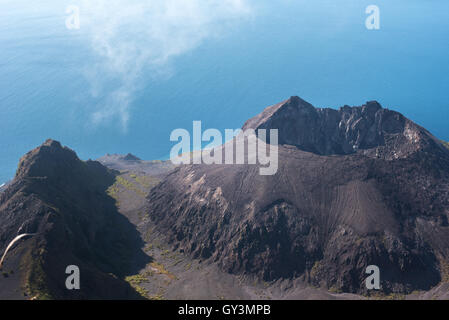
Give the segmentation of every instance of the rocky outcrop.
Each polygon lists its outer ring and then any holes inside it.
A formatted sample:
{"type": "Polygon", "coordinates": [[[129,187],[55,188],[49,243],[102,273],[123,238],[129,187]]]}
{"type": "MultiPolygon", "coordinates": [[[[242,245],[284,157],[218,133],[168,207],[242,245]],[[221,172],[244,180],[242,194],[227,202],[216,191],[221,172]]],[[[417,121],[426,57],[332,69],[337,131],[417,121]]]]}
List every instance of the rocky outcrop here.
{"type": "Polygon", "coordinates": [[[141,159],[136,156],[132,155],[134,154],[128,153],[127,155],[123,157],[123,160],[128,161],[140,161],[141,159]]]}
{"type": "Polygon", "coordinates": [[[327,108],[315,108],[310,104],[298,97],[293,97],[279,104],[266,108],[262,113],[246,122],[242,129],[270,129],[275,128],[279,130],[279,144],[292,145],[302,150],[311,152],[321,155],[342,155],[358,153],[377,158],[390,159],[404,158],[417,151],[428,149],[434,152],[436,148],[440,148],[444,146],[426,130],[414,123],[397,112],[382,108],[378,102],[371,101],[360,107],[343,106],[338,110],[327,108]]]}
{"type": "Polygon", "coordinates": [[[174,246],[204,261],[218,263],[226,272],[252,274],[267,280],[286,278],[300,278],[309,283],[347,292],[365,293],[365,268],[372,264],[379,266],[382,276],[382,288],[384,292],[407,292],[418,289],[428,289],[444,279],[449,257],[449,151],[427,131],[398,113],[383,108],[375,101],[360,107],[343,107],[338,110],[315,108],[299,98],[293,97],[288,100],[265,109],[262,113],[246,122],[243,129],[279,129],[279,169],[274,176],[261,176],[255,165],[191,165],[178,167],[148,195],[147,210],[153,222],[174,246]]]}

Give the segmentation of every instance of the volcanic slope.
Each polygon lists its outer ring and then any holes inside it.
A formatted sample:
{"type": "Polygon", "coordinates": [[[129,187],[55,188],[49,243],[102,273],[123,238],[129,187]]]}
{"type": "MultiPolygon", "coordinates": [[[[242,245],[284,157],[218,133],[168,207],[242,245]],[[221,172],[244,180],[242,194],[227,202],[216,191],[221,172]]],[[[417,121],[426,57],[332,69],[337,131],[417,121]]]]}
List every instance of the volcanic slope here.
{"type": "Polygon", "coordinates": [[[266,281],[282,279],[300,279],[306,283],[337,291],[366,294],[365,273],[367,265],[377,265],[381,271],[381,292],[386,293],[409,293],[415,290],[426,290],[448,279],[449,269],[449,150],[426,130],[397,112],[383,108],[375,100],[359,107],[344,106],[339,109],[317,108],[296,96],[267,108],[260,114],[244,123],[243,129],[279,129],[279,167],[275,175],[259,175],[259,166],[246,164],[238,165],[184,165],[178,167],[148,194],[146,209],[152,222],[173,246],[200,260],[216,264],[227,273],[255,275],[266,281]]]}

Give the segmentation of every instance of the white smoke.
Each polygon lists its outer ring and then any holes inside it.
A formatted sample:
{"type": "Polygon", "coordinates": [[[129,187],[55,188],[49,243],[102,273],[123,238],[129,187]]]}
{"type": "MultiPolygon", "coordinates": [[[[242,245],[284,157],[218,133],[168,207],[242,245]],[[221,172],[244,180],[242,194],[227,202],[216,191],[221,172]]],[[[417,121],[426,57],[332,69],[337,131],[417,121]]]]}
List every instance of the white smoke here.
{"type": "Polygon", "coordinates": [[[119,119],[122,129],[126,131],[130,117],[130,107],[137,92],[142,86],[141,81],[142,75],[155,77],[171,75],[170,64],[174,58],[196,48],[206,39],[221,36],[236,24],[239,20],[251,17],[253,10],[249,0],[92,0],[81,0],[80,4],[81,18],[81,31],[88,36],[90,45],[97,59],[95,64],[87,66],[85,73],[91,84],[91,93],[95,96],[105,96],[104,102],[93,111],[92,121],[96,124],[119,119]],[[111,91],[104,92],[106,86],[115,88],[111,91]]]}

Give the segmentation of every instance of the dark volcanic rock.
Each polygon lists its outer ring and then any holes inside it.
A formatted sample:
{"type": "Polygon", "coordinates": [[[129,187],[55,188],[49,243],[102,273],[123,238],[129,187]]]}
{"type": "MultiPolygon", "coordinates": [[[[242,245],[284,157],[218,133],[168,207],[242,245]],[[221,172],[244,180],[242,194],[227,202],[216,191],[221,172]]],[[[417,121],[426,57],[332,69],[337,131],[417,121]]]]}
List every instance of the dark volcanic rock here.
{"type": "Polygon", "coordinates": [[[321,155],[339,155],[352,154],[358,152],[372,157],[388,159],[404,158],[420,149],[428,148],[433,151],[436,147],[442,148],[442,144],[424,129],[414,123],[397,112],[382,108],[378,102],[372,101],[360,107],[353,107],[345,106],[337,110],[326,108],[315,108],[310,104],[298,97],[293,97],[279,104],[266,108],[262,113],[246,122],[242,129],[268,129],[275,128],[279,130],[279,144],[292,145],[302,150],[311,152],[321,155]]]}
{"type": "Polygon", "coordinates": [[[449,255],[449,151],[428,132],[396,112],[381,108],[377,102],[370,102],[361,107],[344,107],[339,110],[317,109],[297,97],[268,108],[259,115],[247,121],[243,129],[274,128],[279,129],[279,169],[274,176],[261,176],[257,165],[191,165],[178,167],[148,195],[148,211],[151,218],[172,243],[198,258],[217,263],[227,272],[255,274],[266,280],[299,277],[310,283],[349,292],[364,292],[365,267],[372,264],[380,267],[383,292],[405,292],[417,289],[428,289],[439,282],[447,271],[449,255]]]}
{"type": "Polygon", "coordinates": [[[29,297],[69,299],[118,298],[138,298],[136,292],[121,278],[131,270],[130,260],[143,256],[139,249],[141,244],[138,234],[129,221],[118,213],[113,199],[108,196],[105,191],[114,182],[116,173],[95,161],[81,162],[72,150],[61,146],[59,142],[47,140],[44,144],[26,154],[20,161],[15,178],[5,191],[0,196],[0,249],[2,253],[10,241],[21,233],[37,234],[21,241],[14,250],[9,252],[4,266],[22,275],[17,288],[9,288],[24,293],[29,297]],[[81,273],[81,290],[68,291],[65,287],[65,270],[68,265],[78,265],[81,273]]]}
{"type": "Polygon", "coordinates": [[[128,161],[140,161],[141,159],[135,156],[130,153],[128,153],[123,159],[123,160],[128,161]]]}

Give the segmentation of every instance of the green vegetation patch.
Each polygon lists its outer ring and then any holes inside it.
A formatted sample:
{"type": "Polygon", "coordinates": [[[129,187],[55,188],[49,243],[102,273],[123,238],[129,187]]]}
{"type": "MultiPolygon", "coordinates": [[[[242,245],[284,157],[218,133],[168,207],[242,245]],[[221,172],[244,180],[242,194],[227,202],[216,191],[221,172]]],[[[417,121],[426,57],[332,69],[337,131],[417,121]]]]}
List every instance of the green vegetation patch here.
{"type": "Polygon", "coordinates": [[[150,296],[148,290],[147,290],[140,285],[145,282],[149,282],[149,280],[146,275],[138,274],[134,275],[125,277],[125,281],[127,281],[142,297],[146,299],[150,299],[150,296]]]}
{"type": "Polygon", "coordinates": [[[25,283],[25,292],[34,300],[49,300],[53,299],[52,295],[51,295],[47,285],[47,278],[43,268],[43,263],[44,259],[45,251],[44,249],[40,249],[37,255],[33,255],[31,251],[26,254],[21,264],[26,268],[25,283]]]}
{"type": "Polygon", "coordinates": [[[143,297],[147,299],[151,299],[151,298],[149,294],[148,290],[147,290],[144,288],[138,285],[135,285],[133,286],[136,291],[143,297]]]}
{"type": "Polygon", "coordinates": [[[377,292],[373,293],[370,293],[367,297],[372,300],[405,300],[406,296],[405,294],[396,293],[384,294],[381,292],[377,292]]]}
{"type": "Polygon", "coordinates": [[[171,273],[167,270],[165,268],[162,264],[155,262],[153,262],[149,265],[159,274],[163,274],[170,278],[171,280],[175,280],[177,279],[175,275],[171,273]]]}
{"type": "Polygon", "coordinates": [[[155,294],[157,295],[153,295],[148,298],[151,300],[164,300],[164,298],[162,294],[155,294]]]}
{"type": "Polygon", "coordinates": [[[132,285],[136,285],[140,284],[144,282],[148,282],[148,280],[146,276],[139,274],[136,275],[125,277],[125,281],[129,282],[132,285]]]}
{"type": "Polygon", "coordinates": [[[135,181],[143,187],[148,189],[153,187],[159,183],[160,182],[158,179],[151,177],[147,176],[143,176],[131,175],[132,179],[133,177],[135,181]]]}
{"type": "Polygon", "coordinates": [[[441,140],[441,141],[445,147],[449,149],[449,142],[448,142],[441,140]]]}
{"type": "Polygon", "coordinates": [[[440,262],[440,268],[441,280],[442,282],[449,283],[449,265],[448,261],[442,260],[440,262]]]}
{"type": "Polygon", "coordinates": [[[118,197],[121,191],[126,190],[145,198],[146,194],[140,187],[129,180],[122,176],[117,176],[113,185],[108,188],[107,193],[107,194],[113,198],[118,201],[118,197]]]}
{"type": "Polygon", "coordinates": [[[316,277],[318,275],[320,267],[320,262],[322,261],[315,261],[315,262],[310,272],[310,274],[312,277],[316,277]]]}

